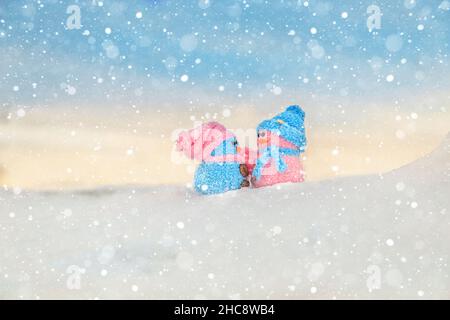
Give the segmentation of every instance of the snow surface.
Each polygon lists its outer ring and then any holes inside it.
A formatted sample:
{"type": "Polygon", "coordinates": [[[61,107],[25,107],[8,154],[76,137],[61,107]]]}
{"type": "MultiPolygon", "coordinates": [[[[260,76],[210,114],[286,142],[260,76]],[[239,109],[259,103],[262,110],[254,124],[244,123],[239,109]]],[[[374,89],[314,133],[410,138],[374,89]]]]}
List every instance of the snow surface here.
{"type": "Polygon", "coordinates": [[[5,190],[0,192],[0,298],[176,298],[263,298],[341,298],[450,298],[449,260],[450,248],[450,182],[450,135],[441,146],[431,154],[411,164],[384,175],[361,176],[298,184],[281,185],[257,190],[247,189],[216,196],[198,196],[189,189],[181,187],[123,188],[106,188],[89,191],[58,193],[35,193],[5,190]]]}

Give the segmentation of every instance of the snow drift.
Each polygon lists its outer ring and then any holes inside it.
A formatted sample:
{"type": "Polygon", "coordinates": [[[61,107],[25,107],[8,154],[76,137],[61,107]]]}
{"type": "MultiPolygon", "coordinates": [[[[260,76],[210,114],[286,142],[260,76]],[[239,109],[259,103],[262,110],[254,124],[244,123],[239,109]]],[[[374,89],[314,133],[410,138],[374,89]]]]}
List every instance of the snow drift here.
{"type": "Polygon", "coordinates": [[[409,165],[382,175],[350,177],[318,182],[280,185],[268,188],[236,191],[216,196],[199,196],[184,187],[121,188],[61,193],[36,193],[4,191],[0,192],[0,298],[111,298],[214,298],[285,298],[289,299],[306,298],[450,298],[449,265],[450,243],[449,195],[450,187],[450,135],[435,152],[409,165]]]}

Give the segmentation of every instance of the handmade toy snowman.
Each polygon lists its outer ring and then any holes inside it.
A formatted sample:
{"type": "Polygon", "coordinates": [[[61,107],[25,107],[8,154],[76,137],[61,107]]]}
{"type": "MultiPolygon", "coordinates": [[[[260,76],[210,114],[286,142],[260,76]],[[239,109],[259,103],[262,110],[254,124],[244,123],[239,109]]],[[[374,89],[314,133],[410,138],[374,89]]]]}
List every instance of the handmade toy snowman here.
{"type": "Polygon", "coordinates": [[[295,105],[289,107],[283,112],[268,120],[261,122],[257,129],[258,139],[257,143],[258,147],[256,164],[252,172],[252,185],[255,187],[260,187],[288,182],[301,182],[304,180],[303,169],[299,155],[306,150],[306,140],[304,124],[305,113],[300,107],[295,105]]]}
{"type": "Polygon", "coordinates": [[[229,131],[222,125],[216,122],[209,122],[195,128],[181,133],[177,141],[177,150],[184,153],[188,158],[200,161],[194,177],[194,187],[196,191],[202,194],[216,194],[249,186],[249,182],[247,179],[249,173],[245,164],[243,164],[243,155],[240,150],[236,136],[229,131]]]}

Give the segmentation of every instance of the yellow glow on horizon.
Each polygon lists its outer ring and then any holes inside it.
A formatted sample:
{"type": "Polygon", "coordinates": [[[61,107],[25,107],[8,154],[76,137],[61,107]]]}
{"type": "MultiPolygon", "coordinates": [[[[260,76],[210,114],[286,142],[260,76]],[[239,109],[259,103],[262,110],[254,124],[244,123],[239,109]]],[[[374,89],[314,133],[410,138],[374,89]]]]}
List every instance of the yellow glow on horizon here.
{"type": "MultiPolygon", "coordinates": [[[[0,123],[0,185],[39,190],[95,188],[99,186],[133,184],[141,185],[186,184],[191,182],[196,164],[174,153],[172,132],[178,128],[189,128],[192,124],[187,114],[179,115],[171,121],[158,121],[158,114],[148,112],[138,116],[132,115],[118,119],[94,112],[82,113],[78,112],[64,113],[40,111],[28,115],[24,118],[0,123]],[[173,160],[174,155],[183,164],[176,164],[173,160]]],[[[379,173],[389,171],[412,161],[432,151],[441,141],[449,131],[450,116],[442,113],[432,113],[414,120],[405,114],[399,122],[394,114],[385,114],[382,121],[359,122],[340,130],[316,124],[308,127],[308,150],[303,156],[308,181],[315,181],[337,176],[379,173]]],[[[250,132],[263,117],[254,110],[248,109],[238,113],[239,117],[227,117],[216,119],[230,128],[244,128],[250,132]]],[[[256,138],[251,143],[254,148],[256,138]]]]}

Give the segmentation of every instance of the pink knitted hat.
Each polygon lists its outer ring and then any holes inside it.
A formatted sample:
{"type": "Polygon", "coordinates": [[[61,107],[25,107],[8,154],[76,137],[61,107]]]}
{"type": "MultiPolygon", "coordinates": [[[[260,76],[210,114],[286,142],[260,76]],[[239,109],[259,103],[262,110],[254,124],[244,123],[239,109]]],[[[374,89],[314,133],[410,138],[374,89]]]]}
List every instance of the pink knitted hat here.
{"type": "MultiPolygon", "coordinates": [[[[190,130],[181,132],[176,143],[177,151],[183,152],[188,158],[202,161],[213,162],[218,160],[211,156],[211,152],[225,140],[235,137],[235,135],[229,131],[221,124],[217,122],[209,122],[190,130]]],[[[222,161],[230,161],[230,157],[226,157],[224,160],[222,156],[222,161]]],[[[235,156],[234,156],[235,160],[240,160],[235,156]]]]}

